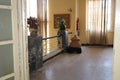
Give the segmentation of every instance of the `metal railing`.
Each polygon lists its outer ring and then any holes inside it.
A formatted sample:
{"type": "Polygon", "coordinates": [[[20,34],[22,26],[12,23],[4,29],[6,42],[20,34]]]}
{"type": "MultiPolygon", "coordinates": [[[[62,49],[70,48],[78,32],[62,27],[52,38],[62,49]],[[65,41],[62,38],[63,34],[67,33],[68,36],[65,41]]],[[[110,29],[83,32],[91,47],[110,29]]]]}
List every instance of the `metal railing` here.
{"type": "MultiPolygon", "coordinates": [[[[50,58],[61,52],[61,51],[65,49],[66,48],[59,46],[62,44],[63,45],[66,41],[62,39],[61,43],[62,42],[61,44],[60,42],[58,46],[58,44],[59,38],[61,41],[61,36],[63,39],[63,35],[59,36],[55,36],[44,38],[41,37],[43,36],[34,35],[32,35],[28,37],[28,41],[29,43],[28,48],[29,52],[28,50],[29,54],[29,63],[30,71],[36,70],[40,68],[41,66],[42,68],[43,62],[44,61],[45,61],[50,58]]],[[[68,33],[66,34],[70,34],[72,33],[68,33]]],[[[67,35],[66,37],[68,37],[67,35]]]]}
{"type": "Polygon", "coordinates": [[[42,42],[43,48],[43,56],[45,56],[51,53],[52,52],[57,50],[61,48],[58,47],[58,37],[60,36],[53,36],[51,37],[43,38],[43,44],[42,42]]]}
{"type": "MultiPolygon", "coordinates": [[[[62,48],[60,48],[58,44],[58,38],[61,36],[50,36],[52,37],[43,38],[42,40],[42,44],[43,48],[42,49],[43,53],[43,57],[49,55],[50,54],[54,54],[55,50],[56,52],[64,49],[62,48]]],[[[68,34],[72,34],[72,32],[68,32],[68,34]]]]}

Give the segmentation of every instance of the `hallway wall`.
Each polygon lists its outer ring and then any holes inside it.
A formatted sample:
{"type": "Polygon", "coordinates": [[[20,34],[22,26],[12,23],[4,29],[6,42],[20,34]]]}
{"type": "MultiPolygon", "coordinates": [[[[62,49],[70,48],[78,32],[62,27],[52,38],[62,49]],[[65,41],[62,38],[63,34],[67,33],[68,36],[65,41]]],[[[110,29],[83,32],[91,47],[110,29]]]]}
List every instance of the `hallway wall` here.
{"type": "MultiPolygon", "coordinates": [[[[62,0],[58,1],[54,0],[49,0],[49,21],[48,19],[49,23],[49,27],[50,31],[49,34],[50,36],[58,34],[57,33],[58,29],[55,29],[54,26],[54,16],[53,18],[54,14],[70,14],[70,30],[68,27],[67,31],[72,32],[74,35],[75,31],[75,0],[62,0]],[[73,12],[68,11],[68,9],[70,9],[71,7],[72,11],[73,12]]],[[[71,34],[70,37],[71,39],[71,34]]]]}

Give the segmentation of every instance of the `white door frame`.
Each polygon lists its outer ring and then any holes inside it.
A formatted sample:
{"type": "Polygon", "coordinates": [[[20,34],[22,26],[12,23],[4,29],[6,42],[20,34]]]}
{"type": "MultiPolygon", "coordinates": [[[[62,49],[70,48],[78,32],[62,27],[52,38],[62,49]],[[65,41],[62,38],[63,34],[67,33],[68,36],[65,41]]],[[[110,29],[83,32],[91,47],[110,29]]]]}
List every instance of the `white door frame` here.
{"type": "Polygon", "coordinates": [[[29,80],[29,69],[28,54],[28,45],[27,30],[27,14],[26,16],[27,12],[26,7],[27,9],[26,5],[27,7],[26,2],[26,0],[17,0],[18,2],[18,10],[17,8],[18,14],[18,22],[19,30],[18,28],[19,33],[18,31],[19,35],[19,50],[20,56],[19,54],[20,64],[20,80],[29,80]]]}

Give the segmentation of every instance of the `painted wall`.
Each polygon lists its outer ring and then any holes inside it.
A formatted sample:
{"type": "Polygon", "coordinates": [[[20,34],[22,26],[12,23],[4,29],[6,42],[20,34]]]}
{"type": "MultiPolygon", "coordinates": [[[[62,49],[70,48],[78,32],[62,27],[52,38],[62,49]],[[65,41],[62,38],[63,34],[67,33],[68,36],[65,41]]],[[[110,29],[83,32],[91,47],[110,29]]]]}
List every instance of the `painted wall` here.
{"type": "Polygon", "coordinates": [[[48,3],[49,7],[49,10],[48,8],[49,12],[49,21],[48,19],[49,23],[49,36],[57,35],[57,33],[58,29],[55,29],[54,26],[54,16],[53,18],[54,14],[66,14],[66,13],[70,14],[70,26],[71,24],[70,29],[67,29],[67,31],[74,33],[71,35],[70,33],[69,38],[69,42],[71,38],[75,33],[75,0],[58,0],[60,1],[52,0],[47,0],[49,1],[49,5],[48,3]],[[71,8],[72,9],[71,13],[69,10],[67,10],[71,8]]]}
{"type": "Polygon", "coordinates": [[[120,0],[116,0],[116,15],[115,22],[116,20],[115,27],[115,31],[114,44],[114,58],[113,71],[113,80],[120,80],[120,0]]]}
{"type": "Polygon", "coordinates": [[[86,31],[86,27],[85,29],[86,23],[86,0],[80,0],[79,6],[80,4],[80,11],[79,9],[80,13],[79,15],[80,23],[80,35],[81,43],[87,43],[87,38],[86,34],[87,36],[86,31]]]}

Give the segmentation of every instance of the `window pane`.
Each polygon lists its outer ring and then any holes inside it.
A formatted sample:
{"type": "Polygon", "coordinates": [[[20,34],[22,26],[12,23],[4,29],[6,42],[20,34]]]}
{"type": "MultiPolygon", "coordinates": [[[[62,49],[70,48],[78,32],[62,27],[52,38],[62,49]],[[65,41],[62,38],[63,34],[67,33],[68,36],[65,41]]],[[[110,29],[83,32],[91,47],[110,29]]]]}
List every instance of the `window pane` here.
{"type": "Polygon", "coordinates": [[[0,5],[11,5],[11,0],[0,0],[0,5]]]}
{"type": "Polygon", "coordinates": [[[13,58],[13,45],[11,44],[7,44],[9,45],[0,45],[0,77],[4,76],[8,74],[10,74],[14,72],[13,58]]]}
{"type": "Polygon", "coordinates": [[[14,77],[10,77],[12,78],[6,79],[7,80],[14,80],[14,77]]]}
{"type": "Polygon", "coordinates": [[[11,10],[0,9],[0,41],[7,40],[12,40],[12,28],[11,15],[11,10]]]}

